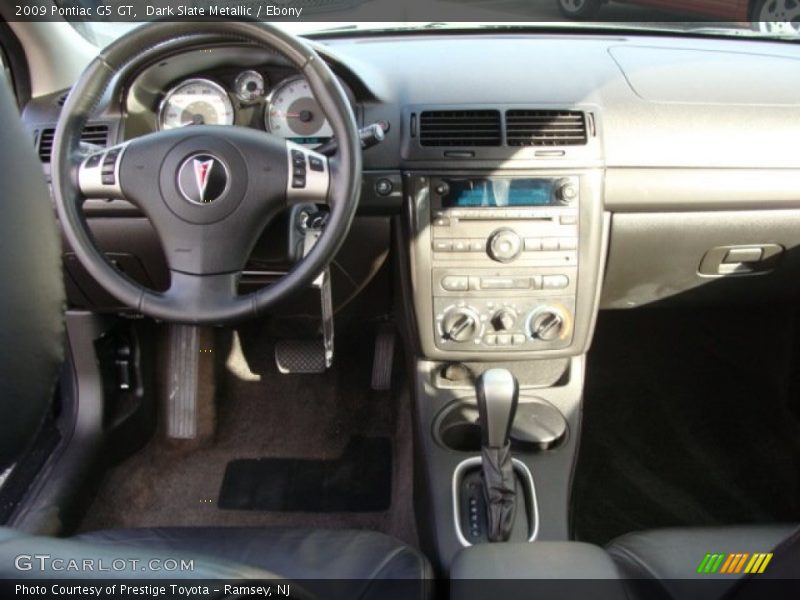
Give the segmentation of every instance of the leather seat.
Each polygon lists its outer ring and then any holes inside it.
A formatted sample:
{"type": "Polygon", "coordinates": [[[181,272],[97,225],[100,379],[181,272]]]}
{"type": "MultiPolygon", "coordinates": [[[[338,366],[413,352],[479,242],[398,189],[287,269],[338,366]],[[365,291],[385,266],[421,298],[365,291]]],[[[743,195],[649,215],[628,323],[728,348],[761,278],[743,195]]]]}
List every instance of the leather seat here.
{"type": "MultiPolygon", "coordinates": [[[[36,537],[8,528],[0,528],[0,579],[109,578],[230,579],[303,580],[299,587],[318,585],[324,598],[427,598],[431,569],[426,559],[415,550],[390,537],[374,532],[271,529],[227,529],[217,528],[128,530],[97,532],[70,539],[36,537]],[[142,573],[142,566],[152,559],[194,560],[192,571],[163,570],[142,573]],[[107,566],[116,560],[121,569],[89,570],[76,566],[104,559],[107,566]],[[70,559],[75,560],[75,570],[68,569],[70,559]],[[46,556],[42,564],[35,556],[46,556]],[[341,583],[331,585],[332,578],[341,583]]],[[[49,412],[63,355],[64,292],[60,257],[61,247],[56,223],[40,163],[34,152],[29,133],[22,127],[17,108],[5,82],[0,78],[0,223],[0,367],[0,473],[24,455],[49,412]]]]}
{"type": "Polygon", "coordinates": [[[74,539],[88,541],[96,545],[122,545],[146,548],[160,552],[187,552],[224,559],[254,568],[270,571],[289,579],[307,579],[310,575],[319,579],[348,579],[364,581],[378,579],[420,579],[433,577],[427,560],[417,551],[393,538],[373,531],[340,530],[321,530],[298,528],[279,528],[213,527],[203,528],[177,527],[173,528],[128,529],[98,531],[78,536],[74,539]]]}
{"type": "MultiPolygon", "coordinates": [[[[713,598],[736,598],[748,596],[752,590],[756,596],[764,591],[758,588],[760,582],[770,579],[777,580],[800,579],[800,528],[795,524],[777,524],[712,527],[672,528],[626,534],[612,541],[606,549],[623,577],[628,581],[633,597],[673,599],[692,597],[713,598]],[[752,576],[744,573],[745,567],[738,573],[726,574],[697,573],[705,554],[727,554],[736,553],[774,553],[765,573],[752,576]]],[[[792,589],[797,592],[797,583],[792,583],[792,589]]]]}

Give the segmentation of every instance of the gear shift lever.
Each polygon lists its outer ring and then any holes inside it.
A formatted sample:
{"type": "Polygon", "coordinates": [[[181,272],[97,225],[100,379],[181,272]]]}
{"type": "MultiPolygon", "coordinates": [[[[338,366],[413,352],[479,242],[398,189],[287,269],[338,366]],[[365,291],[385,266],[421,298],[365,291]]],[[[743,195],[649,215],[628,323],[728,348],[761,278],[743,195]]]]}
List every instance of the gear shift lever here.
{"type": "Polygon", "coordinates": [[[476,381],[476,392],[482,435],[482,465],[484,492],[487,504],[488,538],[491,542],[503,542],[509,539],[513,526],[516,508],[516,479],[513,467],[510,446],[510,430],[517,408],[519,391],[517,379],[506,369],[491,369],[484,372],[476,381]]]}

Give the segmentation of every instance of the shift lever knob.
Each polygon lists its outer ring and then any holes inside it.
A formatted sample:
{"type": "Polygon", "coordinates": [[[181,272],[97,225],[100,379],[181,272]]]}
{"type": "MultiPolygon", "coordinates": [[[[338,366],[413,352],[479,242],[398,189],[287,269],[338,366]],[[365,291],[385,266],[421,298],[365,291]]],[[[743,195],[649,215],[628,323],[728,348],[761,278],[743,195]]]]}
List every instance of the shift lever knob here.
{"type": "Polygon", "coordinates": [[[511,372],[505,369],[496,368],[485,371],[478,379],[476,383],[476,394],[482,433],[482,446],[490,448],[501,448],[508,445],[511,427],[517,408],[519,392],[518,382],[511,372]]]}

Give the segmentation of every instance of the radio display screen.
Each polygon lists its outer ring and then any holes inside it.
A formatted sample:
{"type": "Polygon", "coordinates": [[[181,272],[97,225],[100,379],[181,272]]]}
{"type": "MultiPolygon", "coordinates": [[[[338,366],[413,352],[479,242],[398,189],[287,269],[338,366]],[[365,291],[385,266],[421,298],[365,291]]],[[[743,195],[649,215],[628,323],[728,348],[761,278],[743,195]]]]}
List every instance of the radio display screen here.
{"type": "Polygon", "coordinates": [[[442,180],[447,184],[447,191],[441,196],[442,208],[485,207],[524,207],[549,206],[557,204],[554,191],[557,179],[535,178],[527,178],[489,177],[487,178],[455,178],[442,180]]]}

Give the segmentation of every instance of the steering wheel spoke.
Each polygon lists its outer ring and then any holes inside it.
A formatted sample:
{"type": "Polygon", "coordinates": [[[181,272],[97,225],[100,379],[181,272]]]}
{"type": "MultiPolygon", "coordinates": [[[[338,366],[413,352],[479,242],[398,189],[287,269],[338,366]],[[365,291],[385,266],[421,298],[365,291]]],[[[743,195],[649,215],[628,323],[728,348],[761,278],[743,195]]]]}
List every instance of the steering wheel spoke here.
{"type": "Polygon", "coordinates": [[[237,288],[240,276],[239,272],[205,275],[186,273],[172,270],[170,274],[171,280],[169,288],[160,294],[149,294],[143,297],[141,311],[153,310],[184,311],[188,322],[194,321],[193,315],[204,315],[213,314],[217,315],[220,323],[231,319],[244,308],[245,312],[252,303],[248,297],[238,295],[237,288]]]}
{"type": "Polygon", "coordinates": [[[87,199],[126,199],[122,191],[120,180],[120,166],[122,162],[122,157],[129,143],[124,143],[92,153],[83,159],[78,167],[78,185],[81,195],[87,199]]]}
{"type": "Polygon", "coordinates": [[[327,204],[330,190],[330,166],[328,157],[320,153],[290,141],[286,141],[286,146],[288,166],[286,196],[288,204],[308,203],[327,204]]]}

